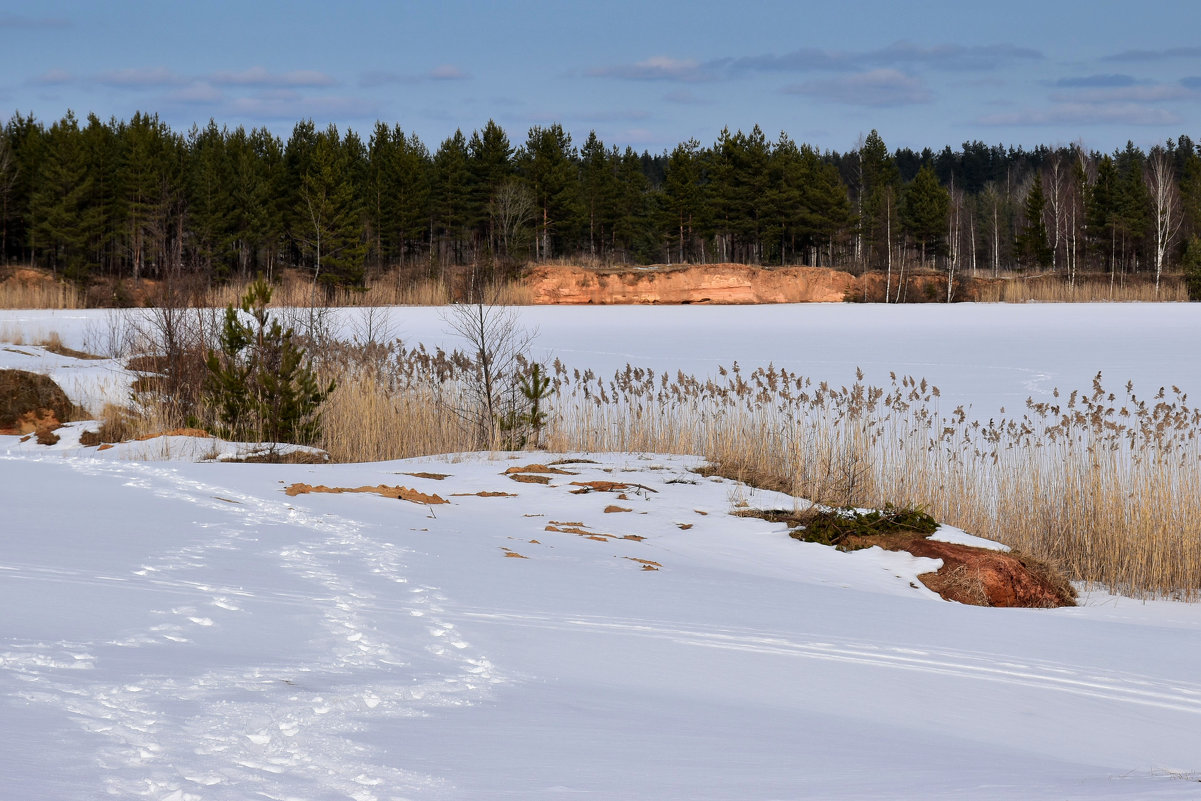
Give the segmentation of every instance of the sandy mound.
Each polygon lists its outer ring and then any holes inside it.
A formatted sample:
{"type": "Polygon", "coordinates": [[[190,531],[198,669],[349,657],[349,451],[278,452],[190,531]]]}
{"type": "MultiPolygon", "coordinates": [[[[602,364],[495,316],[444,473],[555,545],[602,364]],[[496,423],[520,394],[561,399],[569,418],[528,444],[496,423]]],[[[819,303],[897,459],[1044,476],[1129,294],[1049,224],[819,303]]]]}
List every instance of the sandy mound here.
{"type": "Polygon", "coordinates": [[[47,376],[20,370],[5,369],[0,371],[0,433],[19,434],[53,430],[72,417],[75,408],[61,388],[47,376]]]}

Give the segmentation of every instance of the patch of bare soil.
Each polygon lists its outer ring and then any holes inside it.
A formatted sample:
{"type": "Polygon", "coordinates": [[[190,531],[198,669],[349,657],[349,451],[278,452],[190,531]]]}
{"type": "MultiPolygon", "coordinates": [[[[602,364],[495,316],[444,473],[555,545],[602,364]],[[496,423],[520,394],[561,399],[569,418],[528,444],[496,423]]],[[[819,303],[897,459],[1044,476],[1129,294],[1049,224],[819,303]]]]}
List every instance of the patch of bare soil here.
{"type": "Polygon", "coordinates": [[[938,571],[918,575],[923,584],[946,600],[974,605],[998,607],[1049,608],[1075,605],[1075,592],[1071,585],[1048,566],[1029,557],[1006,552],[934,540],[916,534],[897,534],[860,538],[850,538],[847,544],[862,547],[878,546],[886,550],[903,551],[919,556],[943,560],[943,565],[938,571]]]}
{"type": "Polygon", "coordinates": [[[504,475],[525,474],[543,474],[566,475],[577,475],[578,473],[562,469],[541,464],[533,464],[525,466],[514,466],[509,468],[504,471],[504,475]]]}
{"type": "Polygon", "coordinates": [[[61,388],[48,376],[21,370],[5,369],[0,371],[0,433],[11,434],[23,434],[54,430],[73,417],[76,409],[61,388]]]}
{"type": "Polygon", "coordinates": [[[364,486],[353,488],[329,487],[322,485],[314,486],[302,483],[295,483],[285,488],[285,493],[289,496],[312,493],[328,493],[332,494],[353,493],[368,493],[375,494],[388,498],[394,498],[417,503],[429,505],[450,503],[447,500],[435,494],[427,494],[401,486],[394,486],[379,485],[374,487],[364,486]]]}
{"type": "Polygon", "coordinates": [[[550,484],[550,477],[545,475],[514,473],[508,476],[511,480],[523,483],[550,484]]]}
{"type": "Polygon", "coordinates": [[[443,474],[427,472],[410,472],[404,474],[414,477],[433,480],[443,480],[451,474],[443,474]]]}
{"type": "Polygon", "coordinates": [[[480,491],[475,493],[452,493],[452,497],[482,497],[486,498],[497,497],[518,497],[518,495],[514,493],[509,493],[501,491],[480,491]]]}
{"type": "MultiPolygon", "coordinates": [[[[1067,580],[1050,565],[1027,555],[928,539],[932,530],[916,531],[894,525],[889,512],[847,516],[837,513],[814,514],[750,510],[740,513],[798,527],[789,534],[795,539],[832,545],[842,550],[856,550],[876,546],[886,550],[907,552],[915,556],[943,560],[939,570],[917,576],[924,585],[947,600],[974,605],[1000,607],[1050,608],[1075,605],[1076,593],[1067,580]]],[[[912,515],[901,511],[897,516],[912,515]]]]}

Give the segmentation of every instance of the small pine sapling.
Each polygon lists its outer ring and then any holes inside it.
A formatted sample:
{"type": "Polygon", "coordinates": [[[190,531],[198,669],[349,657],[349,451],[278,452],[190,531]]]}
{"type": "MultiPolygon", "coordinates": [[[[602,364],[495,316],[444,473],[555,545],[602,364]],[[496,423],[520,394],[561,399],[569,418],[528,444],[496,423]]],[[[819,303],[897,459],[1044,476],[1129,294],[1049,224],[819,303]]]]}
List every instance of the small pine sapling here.
{"type": "Polygon", "coordinates": [[[265,281],[260,280],[251,285],[238,308],[228,305],[219,339],[220,351],[209,351],[206,361],[207,372],[205,390],[222,426],[221,434],[227,438],[262,442],[310,444],[316,439],[320,422],[320,406],[334,389],[332,381],[325,389],[321,387],[303,348],[294,343],[292,329],[285,330],[266,310],[273,290],[265,281]]]}

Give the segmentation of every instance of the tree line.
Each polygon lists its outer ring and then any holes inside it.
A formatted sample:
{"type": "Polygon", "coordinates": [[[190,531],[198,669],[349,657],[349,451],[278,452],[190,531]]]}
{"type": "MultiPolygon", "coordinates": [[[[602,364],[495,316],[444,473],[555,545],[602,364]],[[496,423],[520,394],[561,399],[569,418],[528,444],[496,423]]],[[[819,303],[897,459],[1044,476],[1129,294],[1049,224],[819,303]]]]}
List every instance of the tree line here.
{"type": "Polygon", "coordinates": [[[796,143],[785,133],[770,141],[757,125],[748,132],[723,130],[710,146],[691,139],[657,155],[605,144],[593,132],[579,145],[559,124],[532,127],[519,145],[493,120],[467,136],[459,129],[432,151],[414,134],[378,121],[365,142],[356,132],[299,121],[286,141],[264,129],[222,128],[214,121],[179,134],[150,113],[104,122],[92,113],[83,122],[70,112],[50,125],[17,113],[0,135],[0,260],[40,265],[81,283],[98,276],[138,279],[187,274],[214,282],[298,267],[330,287],[363,287],[372,275],[399,267],[435,273],[451,265],[471,264],[502,271],[532,260],[588,258],[610,263],[742,262],[769,265],[801,263],[889,273],[925,268],[956,271],[1051,270],[1070,280],[1082,272],[1153,272],[1201,262],[1201,149],[1185,135],[1144,152],[1131,144],[1110,154],[1086,150],[1077,144],[1028,150],[973,141],[938,151],[888,148],[875,129],[843,154],[796,143]]]}

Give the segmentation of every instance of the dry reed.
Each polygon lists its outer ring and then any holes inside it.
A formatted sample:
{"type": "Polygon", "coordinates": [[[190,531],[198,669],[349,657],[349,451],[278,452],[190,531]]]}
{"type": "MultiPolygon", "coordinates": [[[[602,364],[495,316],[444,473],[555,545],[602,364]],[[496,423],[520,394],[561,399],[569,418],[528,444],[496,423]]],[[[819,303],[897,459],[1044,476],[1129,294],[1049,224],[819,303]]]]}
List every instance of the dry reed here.
{"type": "MultiPolygon", "coordinates": [[[[1144,401],[1129,385],[1119,396],[1105,391],[1099,375],[1090,391],[1042,404],[1031,402],[1020,416],[986,423],[969,419],[961,407],[943,416],[937,388],[920,380],[894,376],[888,387],[869,386],[860,379],[848,387],[834,387],[773,367],[744,372],[737,364],[709,379],[628,367],[609,378],[572,370],[557,362],[550,368],[554,390],[541,440],[549,450],[697,453],[754,482],[776,486],[824,503],[876,508],[888,503],[921,507],[943,522],[1007,544],[1063,567],[1074,579],[1099,582],[1127,593],[1194,596],[1201,588],[1201,414],[1187,404],[1187,396],[1173,390],[1144,401]]],[[[398,343],[377,347],[371,359],[348,359],[345,353],[325,363],[346,365],[338,392],[326,403],[323,445],[337,461],[356,461],[504,447],[503,437],[483,443],[450,412],[462,403],[471,374],[470,360],[462,355],[408,350],[398,343]]]]}
{"type": "Polygon", "coordinates": [[[990,303],[1016,303],[1035,302],[1058,303],[1132,302],[1185,302],[1189,300],[1187,288],[1179,276],[1165,276],[1158,289],[1148,280],[1129,280],[1124,276],[1117,276],[1115,281],[1107,275],[1091,275],[1071,283],[1067,282],[1063,276],[1014,276],[998,280],[977,282],[973,290],[975,301],[990,303]]]}
{"type": "Polygon", "coordinates": [[[77,309],[86,307],[84,295],[74,285],[59,281],[24,281],[17,279],[0,281],[0,309],[77,309]]]}

